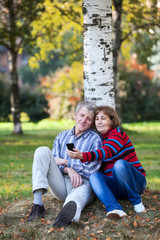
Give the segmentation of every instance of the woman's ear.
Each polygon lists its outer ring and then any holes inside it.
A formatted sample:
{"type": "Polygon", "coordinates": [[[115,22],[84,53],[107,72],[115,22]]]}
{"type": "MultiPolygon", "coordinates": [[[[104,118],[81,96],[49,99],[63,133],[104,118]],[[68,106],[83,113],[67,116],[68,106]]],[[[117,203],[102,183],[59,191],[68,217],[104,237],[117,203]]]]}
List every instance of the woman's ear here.
{"type": "Polygon", "coordinates": [[[112,119],[111,122],[110,127],[113,127],[114,123],[112,119]]]}

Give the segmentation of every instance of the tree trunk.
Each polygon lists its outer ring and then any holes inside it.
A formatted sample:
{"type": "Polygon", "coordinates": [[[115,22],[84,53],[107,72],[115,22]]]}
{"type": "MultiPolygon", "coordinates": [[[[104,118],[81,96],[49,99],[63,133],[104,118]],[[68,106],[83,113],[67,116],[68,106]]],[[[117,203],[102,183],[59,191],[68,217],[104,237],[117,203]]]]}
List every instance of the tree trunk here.
{"type": "Polygon", "coordinates": [[[122,40],[121,20],[122,10],[122,4],[123,0],[113,0],[113,2],[115,9],[113,16],[114,28],[114,33],[113,50],[113,73],[115,85],[115,95],[116,109],[119,114],[120,114],[119,94],[118,87],[118,74],[117,76],[118,70],[118,58],[121,46],[122,40]]]}
{"type": "Polygon", "coordinates": [[[111,0],[84,0],[83,3],[84,27],[84,92],[85,100],[94,101],[98,105],[107,105],[115,107],[115,95],[114,88],[113,71],[113,67],[112,44],[113,44],[112,37],[112,13],[111,0]]]}
{"type": "Polygon", "coordinates": [[[11,82],[11,111],[13,118],[14,128],[13,133],[18,135],[23,133],[21,128],[20,113],[20,109],[19,92],[18,82],[17,65],[17,52],[16,54],[13,50],[11,53],[10,51],[10,61],[9,66],[11,82]]]}

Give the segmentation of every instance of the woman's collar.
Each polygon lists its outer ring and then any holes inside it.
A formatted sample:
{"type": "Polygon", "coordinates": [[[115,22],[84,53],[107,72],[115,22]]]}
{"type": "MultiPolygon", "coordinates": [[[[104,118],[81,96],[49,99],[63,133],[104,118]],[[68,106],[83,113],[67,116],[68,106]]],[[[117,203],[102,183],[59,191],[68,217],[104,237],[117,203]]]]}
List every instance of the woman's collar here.
{"type": "Polygon", "coordinates": [[[114,128],[110,128],[108,131],[100,135],[103,137],[107,137],[113,129],[114,128]]]}

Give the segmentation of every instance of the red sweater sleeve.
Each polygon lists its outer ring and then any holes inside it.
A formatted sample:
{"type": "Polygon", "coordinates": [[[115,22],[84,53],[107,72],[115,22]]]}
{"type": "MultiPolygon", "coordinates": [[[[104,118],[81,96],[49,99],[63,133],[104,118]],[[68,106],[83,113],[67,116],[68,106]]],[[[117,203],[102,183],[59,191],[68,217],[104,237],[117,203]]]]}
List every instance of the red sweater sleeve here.
{"type": "Polygon", "coordinates": [[[122,149],[129,139],[127,135],[123,132],[123,135],[121,132],[117,132],[116,129],[113,129],[107,138],[108,139],[104,139],[103,143],[103,147],[102,147],[99,149],[95,150],[91,152],[86,152],[82,153],[83,155],[83,160],[80,161],[83,162],[88,162],[96,160],[100,160],[109,159],[113,157],[111,156],[115,156],[118,152],[122,150],[122,149]]]}

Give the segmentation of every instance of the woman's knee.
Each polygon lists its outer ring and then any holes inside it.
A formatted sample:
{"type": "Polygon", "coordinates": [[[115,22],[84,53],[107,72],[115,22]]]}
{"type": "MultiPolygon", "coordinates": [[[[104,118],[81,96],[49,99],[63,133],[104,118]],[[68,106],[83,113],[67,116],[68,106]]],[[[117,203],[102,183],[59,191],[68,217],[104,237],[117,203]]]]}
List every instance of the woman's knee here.
{"type": "Polygon", "coordinates": [[[91,184],[95,182],[94,181],[101,179],[103,177],[102,173],[98,172],[95,172],[91,174],[89,178],[89,181],[91,184]]]}
{"type": "Polygon", "coordinates": [[[121,173],[121,174],[126,170],[126,166],[128,163],[128,162],[122,159],[121,159],[117,161],[116,162],[113,167],[112,174],[115,175],[117,173],[121,173]]]}

